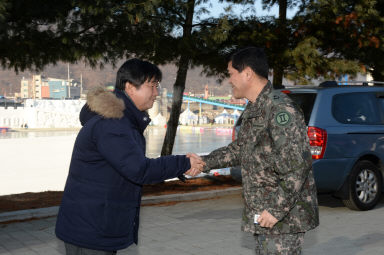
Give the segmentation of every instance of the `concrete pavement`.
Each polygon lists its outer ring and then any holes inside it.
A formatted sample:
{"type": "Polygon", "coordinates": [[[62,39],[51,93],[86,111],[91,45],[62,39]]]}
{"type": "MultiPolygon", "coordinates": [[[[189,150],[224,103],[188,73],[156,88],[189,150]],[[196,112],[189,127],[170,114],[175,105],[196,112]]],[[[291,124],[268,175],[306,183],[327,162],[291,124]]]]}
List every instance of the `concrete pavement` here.
{"type": "MultiPolygon", "coordinates": [[[[253,255],[253,237],[240,231],[240,222],[242,206],[242,200],[240,194],[231,194],[219,198],[190,202],[184,202],[166,206],[142,206],[139,245],[133,245],[127,249],[121,251],[117,254],[138,255],[188,255],[193,254],[216,255],[253,255]]],[[[384,225],[383,221],[384,209],[384,200],[373,210],[364,212],[352,211],[344,207],[339,201],[328,196],[319,196],[320,204],[320,216],[321,226],[306,234],[303,254],[308,255],[333,254],[344,255],[356,255],[360,254],[369,255],[384,254],[384,225]]],[[[55,216],[43,219],[0,225],[0,255],[51,255],[64,254],[63,244],[54,235],[55,216]]]]}

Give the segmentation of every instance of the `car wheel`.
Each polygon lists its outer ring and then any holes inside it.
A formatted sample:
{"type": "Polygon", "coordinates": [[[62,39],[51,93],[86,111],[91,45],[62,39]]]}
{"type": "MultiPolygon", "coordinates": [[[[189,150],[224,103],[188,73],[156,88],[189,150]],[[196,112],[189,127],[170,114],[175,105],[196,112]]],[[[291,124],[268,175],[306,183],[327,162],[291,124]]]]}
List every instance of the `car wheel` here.
{"type": "Polygon", "coordinates": [[[343,203],[349,208],[353,210],[369,210],[375,207],[379,201],[381,197],[382,185],[382,179],[381,174],[379,170],[372,162],[365,160],[356,163],[352,170],[348,180],[349,190],[349,199],[343,200],[343,203]]]}

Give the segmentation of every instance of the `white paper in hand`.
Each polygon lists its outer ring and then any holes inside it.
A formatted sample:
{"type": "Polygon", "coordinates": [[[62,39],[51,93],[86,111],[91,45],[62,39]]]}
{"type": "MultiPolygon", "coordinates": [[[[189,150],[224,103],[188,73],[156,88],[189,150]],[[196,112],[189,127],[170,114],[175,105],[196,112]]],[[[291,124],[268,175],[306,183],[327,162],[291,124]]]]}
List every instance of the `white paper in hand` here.
{"type": "Polygon", "coordinates": [[[254,218],[254,222],[255,224],[259,224],[258,221],[258,219],[260,215],[259,214],[255,214],[254,218]]]}

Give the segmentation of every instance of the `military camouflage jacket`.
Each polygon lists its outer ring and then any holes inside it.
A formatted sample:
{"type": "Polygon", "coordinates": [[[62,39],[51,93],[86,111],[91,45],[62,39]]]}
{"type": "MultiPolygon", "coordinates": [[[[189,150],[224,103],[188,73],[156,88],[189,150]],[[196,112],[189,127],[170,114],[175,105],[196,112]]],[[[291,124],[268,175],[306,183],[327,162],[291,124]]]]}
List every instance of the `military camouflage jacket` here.
{"type": "Polygon", "coordinates": [[[275,234],[304,232],[314,228],[319,224],[317,196],[312,167],[312,162],[306,128],[302,114],[288,97],[279,91],[273,90],[272,85],[268,82],[254,103],[249,102],[243,113],[243,118],[237,140],[225,147],[220,148],[203,157],[207,165],[205,170],[223,167],[241,165],[243,181],[243,195],[245,204],[244,208],[242,229],[247,232],[262,234],[275,234]],[[265,209],[280,221],[271,229],[262,227],[254,223],[254,214],[261,214],[265,209]]]}

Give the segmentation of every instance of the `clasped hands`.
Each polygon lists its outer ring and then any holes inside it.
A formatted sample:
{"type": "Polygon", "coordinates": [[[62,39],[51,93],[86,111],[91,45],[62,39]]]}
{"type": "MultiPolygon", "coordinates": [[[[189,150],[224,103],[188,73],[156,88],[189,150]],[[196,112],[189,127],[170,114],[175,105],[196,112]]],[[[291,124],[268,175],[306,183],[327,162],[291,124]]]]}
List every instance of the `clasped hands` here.
{"type": "Polygon", "coordinates": [[[204,167],[206,164],[202,159],[201,157],[194,153],[188,153],[187,152],[186,157],[190,159],[191,168],[185,172],[185,174],[193,177],[199,174],[203,171],[204,167]]]}

